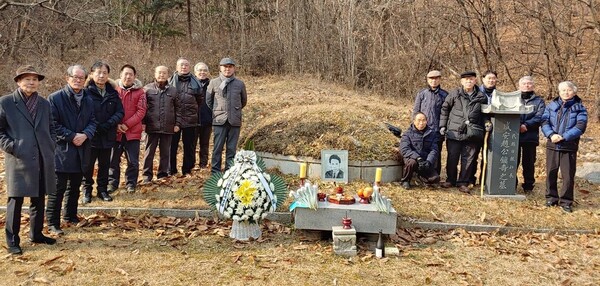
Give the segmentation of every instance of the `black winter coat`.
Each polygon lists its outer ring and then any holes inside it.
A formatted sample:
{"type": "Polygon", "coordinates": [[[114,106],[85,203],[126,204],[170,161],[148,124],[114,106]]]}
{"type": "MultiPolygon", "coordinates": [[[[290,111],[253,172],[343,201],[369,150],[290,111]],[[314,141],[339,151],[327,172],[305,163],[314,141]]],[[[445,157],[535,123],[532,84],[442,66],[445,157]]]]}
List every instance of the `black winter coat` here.
{"type": "Polygon", "coordinates": [[[149,133],[174,134],[174,127],[177,126],[181,127],[181,107],[178,93],[176,88],[168,84],[162,89],[159,88],[156,82],[148,84],[143,88],[146,93],[147,110],[143,122],[146,126],[144,132],[149,133]]]}
{"type": "Polygon", "coordinates": [[[197,127],[199,123],[198,115],[199,111],[198,101],[201,95],[200,84],[197,78],[191,74],[184,76],[180,76],[176,71],[168,81],[171,86],[177,87],[177,89],[181,106],[181,128],[197,127]]]}
{"type": "Polygon", "coordinates": [[[202,126],[212,126],[212,111],[209,107],[206,102],[206,94],[208,85],[210,81],[210,79],[206,78],[207,79],[199,80],[200,83],[201,95],[198,99],[199,99],[198,105],[199,107],[199,125],[202,126]]]}
{"type": "Polygon", "coordinates": [[[446,128],[446,135],[447,139],[462,141],[466,140],[466,124],[467,120],[471,123],[478,125],[482,128],[484,124],[483,115],[481,111],[481,104],[485,104],[487,101],[485,96],[476,87],[471,94],[466,94],[462,87],[460,87],[450,92],[443,104],[440,117],[440,128],[446,128]]]}
{"type": "Polygon", "coordinates": [[[541,97],[534,94],[531,98],[524,100],[525,105],[533,105],[534,109],[530,114],[524,114],[520,115],[520,123],[525,125],[527,128],[527,132],[521,133],[519,135],[519,143],[535,143],[536,146],[539,145],[539,132],[542,121],[542,117],[544,113],[545,107],[545,102],[541,97]]]}
{"type": "Polygon", "coordinates": [[[117,126],[123,118],[124,114],[123,106],[118,93],[109,83],[105,84],[106,95],[103,97],[95,83],[91,80],[86,88],[86,91],[93,101],[94,105],[94,113],[97,125],[96,131],[91,143],[93,148],[106,149],[113,147],[116,141],[117,131],[117,126]],[[104,124],[109,126],[108,130],[103,130],[99,126],[104,124]]]}
{"type": "Polygon", "coordinates": [[[81,146],[76,146],[71,142],[77,133],[82,133],[86,134],[88,138],[92,138],[96,129],[96,125],[94,113],[94,104],[91,98],[85,91],[79,108],[68,87],[65,87],[49,95],[49,101],[51,105],[57,139],[57,146],[55,152],[55,162],[56,172],[71,173],[81,173],[89,169],[91,150],[91,140],[87,139],[81,146]]]}
{"type": "Polygon", "coordinates": [[[428,126],[424,130],[420,131],[415,128],[413,123],[402,135],[400,142],[400,150],[404,159],[412,159],[416,160],[420,158],[427,160],[433,167],[437,161],[438,151],[438,133],[428,126]]]}
{"type": "Polygon", "coordinates": [[[5,166],[6,197],[43,197],[42,190],[47,194],[56,194],[56,181],[54,155],[56,136],[53,124],[50,103],[42,97],[38,98],[36,118],[32,118],[18,90],[10,94],[0,97],[0,149],[5,152],[4,156],[5,166]]]}

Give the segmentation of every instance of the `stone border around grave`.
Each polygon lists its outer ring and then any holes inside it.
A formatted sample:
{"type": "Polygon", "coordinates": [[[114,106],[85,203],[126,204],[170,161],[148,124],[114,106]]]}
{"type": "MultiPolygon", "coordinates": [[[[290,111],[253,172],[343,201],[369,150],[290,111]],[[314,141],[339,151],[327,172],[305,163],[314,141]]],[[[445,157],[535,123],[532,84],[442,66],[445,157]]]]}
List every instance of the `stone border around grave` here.
{"type": "MultiPolygon", "coordinates": [[[[372,182],[375,177],[376,168],[382,168],[382,177],[381,179],[383,183],[398,181],[402,178],[403,162],[392,160],[384,161],[348,161],[348,181],[362,180],[368,182],[372,182]]],[[[300,166],[301,163],[307,163],[307,173],[308,179],[315,178],[320,178],[321,174],[321,160],[308,157],[289,155],[290,156],[256,151],[257,155],[262,158],[268,168],[278,168],[283,174],[299,174],[300,166]]]]}
{"type": "MultiPolygon", "coordinates": [[[[421,221],[399,216],[397,222],[397,228],[418,228],[436,230],[464,229],[468,231],[477,232],[490,232],[509,233],[522,232],[545,233],[582,234],[593,234],[600,233],[600,230],[572,229],[534,228],[487,225],[435,222],[421,221]]],[[[88,214],[94,214],[101,211],[111,214],[115,214],[120,211],[131,215],[138,214],[148,213],[155,216],[168,216],[184,218],[205,217],[214,218],[215,214],[210,210],[194,210],[172,209],[150,209],[146,208],[114,207],[110,208],[104,207],[79,207],[80,213],[88,214]]],[[[275,212],[268,215],[267,219],[285,224],[292,224],[292,214],[289,212],[275,212]]],[[[6,212],[6,206],[0,206],[0,211],[6,212]]]]}

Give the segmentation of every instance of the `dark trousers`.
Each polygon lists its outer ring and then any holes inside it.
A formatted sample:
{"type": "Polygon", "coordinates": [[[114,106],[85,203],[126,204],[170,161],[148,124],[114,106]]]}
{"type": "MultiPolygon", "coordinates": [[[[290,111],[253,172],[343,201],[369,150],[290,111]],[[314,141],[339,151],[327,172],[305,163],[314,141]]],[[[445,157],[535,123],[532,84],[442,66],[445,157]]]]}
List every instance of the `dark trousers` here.
{"type": "Polygon", "coordinates": [[[201,126],[197,127],[197,131],[199,147],[199,153],[198,151],[199,159],[199,167],[202,168],[208,166],[208,154],[210,137],[212,132],[212,125],[201,126]]]}
{"type": "Polygon", "coordinates": [[[98,166],[96,178],[97,188],[97,193],[106,192],[107,190],[108,181],[111,156],[112,148],[96,148],[92,147],[89,168],[84,174],[82,183],[83,187],[83,192],[91,195],[94,183],[93,177],[93,173],[94,167],[96,160],[98,161],[98,166]]]}
{"type": "Polygon", "coordinates": [[[409,158],[410,159],[404,159],[404,164],[403,175],[401,181],[404,182],[410,182],[414,173],[417,173],[422,181],[428,184],[435,183],[439,183],[439,176],[433,168],[428,169],[430,170],[423,171],[419,171],[419,166],[417,161],[413,159],[409,158]]]}
{"type": "Polygon", "coordinates": [[[178,132],[173,135],[171,143],[170,156],[170,162],[169,173],[172,175],[177,174],[177,155],[179,144],[180,139],[183,145],[183,155],[182,170],[182,174],[189,174],[193,168],[195,164],[196,136],[196,127],[186,127],[188,128],[183,128],[178,132]]]}
{"type": "Polygon", "coordinates": [[[439,136],[438,147],[438,153],[436,162],[434,166],[434,168],[436,172],[438,175],[441,174],[441,162],[442,154],[443,144],[445,140],[445,136],[439,136]]]}
{"type": "Polygon", "coordinates": [[[546,149],[546,160],[547,166],[546,171],[547,175],[546,188],[546,201],[549,202],[558,203],[562,206],[568,206],[572,205],[574,198],[574,179],[576,171],[576,162],[577,152],[565,152],[546,149]],[[557,184],[558,174],[559,168],[562,175],[562,186],[559,193],[557,184]]]}
{"type": "Polygon", "coordinates": [[[521,164],[523,172],[524,181],[521,187],[525,190],[533,190],[535,182],[534,169],[535,169],[536,155],[537,144],[532,142],[525,142],[519,144],[517,162],[521,164]]]}
{"type": "Polygon", "coordinates": [[[63,218],[66,220],[77,219],[77,214],[78,202],[83,173],[68,173],[56,172],[57,180],[57,186],[56,193],[52,194],[48,194],[48,200],[46,212],[48,224],[50,226],[60,226],[60,217],[63,198],[65,199],[64,213],[63,218]]]}
{"type": "Polygon", "coordinates": [[[113,186],[115,189],[119,187],[120,181],[120,162],[122,154],[124,153],[127,161],[127,167],[125,172],[126,180],[126,187],[136,187],[139,174],[139,164],[140,140],[127,140],[124,135],[120,142],[116,142],[116,145],[113,147],[112,152],[109,173],[109,184],[113,186]]]}
{"type": "Polygon", "coordinates": [[[157,172],[157,178],[163,178],[168,176],[169,167],[170,161],[170,151],[172,138],[173,134],[151,133],[147,133],[146,139],[143,162],[143,176],[144,180],[151,181],[153,177],[153,163],[156,152],[157,147],[159,147],[160,156],[159,159],[159,164],[157,172]]]}
{"type": "Polygon", "coordinates": [[[472,174],[473,165],[475,164],[475,158],[479,143],[468,141],[460,141],[449,139],[446,140],[447,152],[447,166],[446,164],[447,181],[456,186],[468,186],[470,178],[472,174]],[[458,165],[460,161],[460,175],[458,172],[458,165]]]}
{"type": "MultiPolygon", "coordinates": [[[[19,246],[20,242],[19,231],[20,233],[22,204],[23,206],[24,197],[8,197],[7,203],[5,232],[7,245],[10,247],[15,246],[19,246]]],[[[45,198],[43,192],[40,197],[31,197],[30,200],[31,204],[29,208],[30,222],[30,231],[29,235],[30,239],[35,240],[41,239],[44,220],[44,216],[45,198]]]]}
{"type": "Polygon", "coordinates": [[[226,146],[226,157],[225,170],[229,169],[230,165],[234,158],[236,153],[237,143],[239,138],[240,130],[240,126],[231,126],[228,121],[223,125],[213,125],[214,132],[213,149],[211,164],[212,165],[211,172],[213,173],[217,172],[221,172],[222,160],[223,147],[226,146]]]}

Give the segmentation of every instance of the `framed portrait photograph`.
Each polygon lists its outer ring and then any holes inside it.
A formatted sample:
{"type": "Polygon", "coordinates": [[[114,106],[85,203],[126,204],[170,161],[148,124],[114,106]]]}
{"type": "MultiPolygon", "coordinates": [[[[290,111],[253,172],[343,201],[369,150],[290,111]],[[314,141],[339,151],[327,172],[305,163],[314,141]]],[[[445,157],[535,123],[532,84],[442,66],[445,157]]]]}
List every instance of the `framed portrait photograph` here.
{"type": "Polygon", "coordinates": [[[321,179],[324,181],[341,182],[348,183],[348,150],[321,150],[321,179]]]}

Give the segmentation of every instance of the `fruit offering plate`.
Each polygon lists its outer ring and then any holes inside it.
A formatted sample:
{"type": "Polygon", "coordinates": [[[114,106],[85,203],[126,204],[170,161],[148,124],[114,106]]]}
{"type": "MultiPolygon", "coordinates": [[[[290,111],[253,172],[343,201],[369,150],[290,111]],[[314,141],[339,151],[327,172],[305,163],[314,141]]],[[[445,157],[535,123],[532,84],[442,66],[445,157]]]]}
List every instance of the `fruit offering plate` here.
{"type": "Polygon", "coordinates": [[[346,205],[350,205],[356,203],[356,199],[352,196],[343,194],[341,197],[336,194],[332,194],[327,197],[328,202],[338,204],[346,205]]]}

